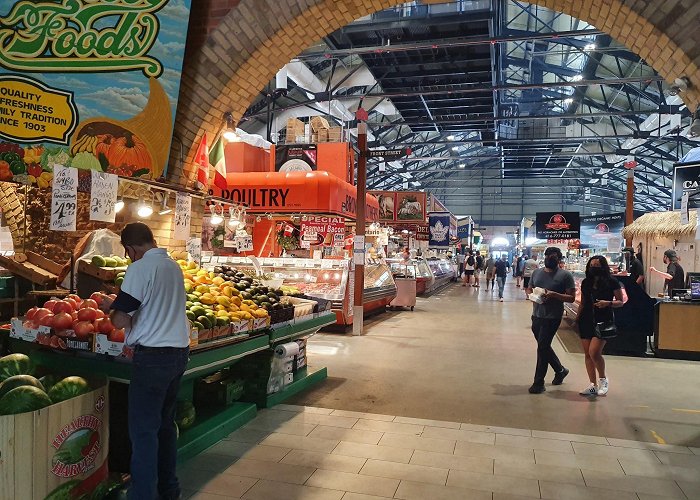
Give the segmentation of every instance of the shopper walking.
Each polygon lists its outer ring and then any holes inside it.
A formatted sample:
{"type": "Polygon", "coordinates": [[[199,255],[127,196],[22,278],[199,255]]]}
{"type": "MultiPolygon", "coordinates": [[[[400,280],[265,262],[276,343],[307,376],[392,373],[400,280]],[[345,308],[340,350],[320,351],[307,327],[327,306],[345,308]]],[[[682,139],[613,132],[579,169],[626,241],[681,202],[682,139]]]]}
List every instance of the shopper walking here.
{"type": "Polygon", "coordinates": [[[461,278],[464,272],[465,255],[462,251],[458,251],[456,256],[459,272],[458,276],[461,278]]]}
{"type": "Polygon", "coordinates": [[[609,385],[606,373],[605,361],[602,354],[603,348],[612,335],[605,332],[605,325],[614,324],[614,316],[613,309],[624,306],[621,284],[613,277],[607,259],[603,256],[597,255],[590,258],[586,266],[585,277],[581,285],[581,300],[575,322],[578,326],[579,334],[585,354],[585,365],[590,384],[579,393],[588,397],[603,396],[608,393],[609,385]]]}
{"type": "Polygon", "coordinates": [[[541,297],[542,303],[533,303],[532,324],[532,331],[537,343],[537,360],[534,381],[528,392],[535,394],[545,392],[545,378],[549,364],[553,369],[555,373],[552,385],[560,385],[568,374],[569,370],[563,366],[552,348],[551,344],[561,322],[564,310],[564,302],[572,303],[575,298],[575,284],[573,276],[569,271],[560,269],[559,264],[563,257],[559,247],[548,247],[545,252],[545,268],[534,271],[529,283],[528,294],[531,294],[536,287],[544,289],[544,293],[541,297]]]}
{"type": "Polygon", "coordinates": [[[165,249],[157,248],[152,232],[146,224],[136,222],[126,225],[121,234],[121,243],[132,262],[127,271],[119,293],[114,301],[104,297],[101,307],[105,311],[111,311],[110,316],[115,327],[129,329],[126,341],[134,350],[128,398],[128,427],[132,446],[130,498],[135,500],[178,499],[182,493],[176,474],[177,439],[174,421],[177,395],[181,379],[188,361],[189,329],[183,305],[186,300],[180,268],[168,255],[165,249]]]}
{"type": "Polygon", "coordinates": [[[493,257],[493,254],[489,254],[489,258],[486,260],[485,265],[486,287],[485,291],[489,291],[489,283],[491,286],[491,290],[493,291],[495,287],[494,283],[495,277],[495,267],[496,261],[493,257]]]}
{"type": "Polygon", "coordinates": [[[479,250],[478,252],[477,250],[475,260],[475,275],[474,273],[475,280],[474,287],[480,287],[480,276],[484,269],[484,259],[481,255],[479,250]]]}
{"type": "Polygon", "coordinates": [[[527,300],[527,290],[532,274],[535,270],[539,268],[539,264],[537,262],[537,256],[538,255],[534,254],[530,257],[525,256],[525,260],[523,266],[523,286],[525,290],[525,297],[527,300]]]}
{"type": "Polygon", "coordinates": [[[464,278],[462,286],[466,286],[470,284],[472,276],[474,275],[476,262],[471,249],[469,250],[465,262],[465,267],[464,278]]]}
{"type": "Polygon", "coordinates": [[[500,259],[495,262],[495,269],[496,279],[498,284],[499,294],[499,301],[502,302],[504,301],[503,296],[506,278],[508,273],[508,264],[506,255],[503,255],[500,259]]]}

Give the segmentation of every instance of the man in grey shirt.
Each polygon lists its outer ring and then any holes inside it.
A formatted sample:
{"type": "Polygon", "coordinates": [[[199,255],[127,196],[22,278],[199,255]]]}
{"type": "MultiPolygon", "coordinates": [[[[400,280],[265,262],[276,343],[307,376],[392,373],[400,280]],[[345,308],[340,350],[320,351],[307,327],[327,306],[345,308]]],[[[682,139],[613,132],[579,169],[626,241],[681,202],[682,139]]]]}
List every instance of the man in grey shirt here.
{"type": "Polygon", "coordinates": [[[545,268],[534,270],[527,289],[529,295],[536,286],[545,290],[542,304],[533,303],[532,326],[532,331],[537,343],[537,361],[533,385],[529,388],[529,392],[533,394],[543,393],[545,389],[545,381],[548,365],[552,366],[555,374],[552,385],[560,385],[569,372],[561,363],[551,345],[562,319],[564,311],[564,302],[574,303],[575,295],[575,284],[573,276],[570,272],[560,268],[559,264],[563,257],[559,247],[548,247],[545,252],[545,268]]]}

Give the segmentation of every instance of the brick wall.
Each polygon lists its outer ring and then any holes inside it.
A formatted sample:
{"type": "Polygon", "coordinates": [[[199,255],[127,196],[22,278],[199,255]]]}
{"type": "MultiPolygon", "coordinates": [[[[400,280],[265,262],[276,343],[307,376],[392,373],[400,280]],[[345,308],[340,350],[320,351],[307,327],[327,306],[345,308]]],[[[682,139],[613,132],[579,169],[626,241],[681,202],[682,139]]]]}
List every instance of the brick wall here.
{"type": "MultiPolygon", "coordinates": [[[[179,161],[179,142],[175,141],[169,173],[170,179],[185,183],[193,177],[192,158],[203,131],[214,135],[222,124],[223,113],[231,110],[235,120],[239,119],[259,92],[281,67],[307,47],[326,35],[358,18],[383,9],[401,4],[403,0],[202,0],[193,8],[192,21],[176,119],[175,134],[182,144],[184,161],[179,161]]],[[[610,34],[646,60],[669,82],[682,75],[688,76],[695,86],[683,97],[690,108],[694,109],[700,100],[700,30],[694,29],[700,19],[700,2],[696,0],[531,0],[531,2],[587,21],[610,34]]],[[[441,0],[428,0],[430,4],[441,0]]]]}

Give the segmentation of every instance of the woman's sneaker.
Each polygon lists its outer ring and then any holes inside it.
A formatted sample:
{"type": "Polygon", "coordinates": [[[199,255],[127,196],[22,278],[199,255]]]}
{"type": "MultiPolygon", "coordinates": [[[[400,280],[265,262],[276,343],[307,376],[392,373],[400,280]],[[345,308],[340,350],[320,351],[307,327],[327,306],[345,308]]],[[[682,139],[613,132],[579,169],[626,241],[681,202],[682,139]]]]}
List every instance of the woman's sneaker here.
{"type": "Polygon", "coordinates": [[[608,378],[601,378],[600,377],[598,386],[597,395],[601,396],[605,396],[608,392],[609,388],[608,378]]]}
{"type": "Polygon", "coordinates": [[[587,388],[579,392],[580,395],[588,397],[594,397],[598,395],[598,392],[596,387],[595,384],[591,383],[587,388]]]}

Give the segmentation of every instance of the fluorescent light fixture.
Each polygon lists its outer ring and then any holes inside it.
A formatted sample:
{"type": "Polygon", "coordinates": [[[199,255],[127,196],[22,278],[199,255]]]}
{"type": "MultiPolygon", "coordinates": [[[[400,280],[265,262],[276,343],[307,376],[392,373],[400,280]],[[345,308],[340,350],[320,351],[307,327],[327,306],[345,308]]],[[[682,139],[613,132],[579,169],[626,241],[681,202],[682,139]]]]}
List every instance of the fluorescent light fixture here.
{"type": "Polygon", "coordinates": [[[569,105],[573,103],[573,98],[567,98],[563,100],[563,104],[565,105],[569,105]]]}
{"type": "Polygon", "coordinates": [[[232,142],[236,142],[240,141],[240,138],[234,131],[228,130],[223,133],[223,136],[227,141],[232,142]]]}
{"type": "Polygon", "coordinates": [[[501,237],[497,237],[492,240],[491,244],[495,246],[509,246],[509,241],[507,238],[501,237]]]}
{"type": "Polygon", "coordinates": [[[452,141],[456,140],[456,137],[454,135],[450,135],[446,138],[450,141],[452,141]]]}
{"type": "Polygon", "coordinates": [[[461,168],[465,168],[466,166],[466,164],[464,163],[460,163],[459,166],[461,168]]]}
{"type": "Polygon", "coordinates": [[[115,204],[115,206],[114,208],[116,213],[120,212],[124,208],[125,204],[124,200],[122,198],[118,198],[115,204]]]}
{"type": "MultiPolygon", "coordinates": [[[[210,221],[211,225],[216,226],[222,223],[223,222],[223,218],[221,214],[216,211],[216,209],[217,205],[211,205],[210,208],[211,216],[210,221]]],[[[222,210],[223,212],[223,207],[222,210]]]]}
{"type": "Polygon", "coordinates": [[[140,200],[137,210],[138,216],[144,218],[150,217],[153,213],[153,208],[151,204],[146,203],[143,197],[140,200]]]}
{"type": "Polygon", "coordinates": [[[584,51],[592,51],[596,49],[596,44],[594,43],[589,43],[584,46],[584,51]]]}
{"type": "Polygon", "coordinates": [[[577,74],[571,78],[571,81],[578,82],[583,80],[583,75],[579,74],[577,74]]]}
{"type": "Polygon", "coordinates": [[[159,210],[159,215],[166,215],[172,212],[172,209],[167,206],[169,196],[170,195],[166,192],[163,193],[163,198],[160,211],[159,210]]]}
{"type": "Polygon", "coordinates": [[[451,148],[453,152],[454,150],[455,152],[459,150],[459,147],[457,146],[455,146],[451,148]]]}

